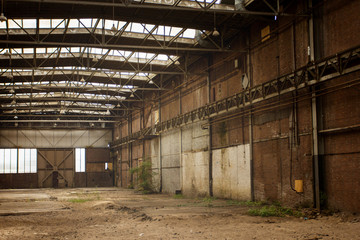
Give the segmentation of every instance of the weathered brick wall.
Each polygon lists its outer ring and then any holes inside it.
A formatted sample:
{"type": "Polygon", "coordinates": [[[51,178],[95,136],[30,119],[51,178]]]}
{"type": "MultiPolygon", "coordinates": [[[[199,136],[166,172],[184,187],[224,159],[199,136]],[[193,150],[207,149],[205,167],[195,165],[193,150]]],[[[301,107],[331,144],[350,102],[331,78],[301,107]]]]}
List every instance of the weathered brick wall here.
{"type": "MultiPolygon", "coordinates": [[[[314,202],[314,186],[312,120],[310,87],[296,92],[252,106],[253,111],[250,119],[248,108],[234,113],[232,117],[211,125],[212,150],[221,153],[246,146],[252,142],[252,149],[254,196],[255,200],[263,200],[280,201],[289,205],[303,205],[312,206],[314,202]],[[300,194],[292,190],[295,180],[304,180],[304,192],[300,194]]],[[[258,21],[251,25],[231,43],[232,49],[241,51],[235,53],[204,56],[188,68],[190,73],[186,85],[184,76],[174,78],[174,83],[168,82],[168,87],[182,86],[173,91],[167,92],[161,98],[161,120],[165,121],[192,110],[211,102],[225,98],[243,90],[241,79],[242,74],[247,73],[251,86],[256,86],[307,65],[309,61],[308,50],[309,42],[309,25],[308,18],[279,17],[277,21],[270,22],[258,21]],[[261,42],[261,29],[269,25],[271,31],[270,38],[261,42]],[[250,42],[250,50],[245,44],[250,42]],[[233,65],[238,58],[238,66],[233,65]],[[209,89],[208,78],[209,76],[211,88],[209,89]],[[249,50],[249,55],[243,50],[249,50]]],[[[358,130],[346,131],[348,132],[320,134],[321,166],[321,189],[326,195],[327,205],[335,209],[360,211],[359,197],[359,139],[358,130]]],[[[360,19],[358,15],[360,8],[360,1],[349,1],[331,0],[317,6],[315,26],[316,47],[315,52],[322,58],[360,44],[360,19]]],[[[345,127],[358,124],[360,113],[360,101],[357,86],[321,96],[317,99],[319,107],[318,112],[320,119],[319,130],[345,127]]],[[[145,106],[146,127],[155,123],[154,115],[158,108],[157,102],[145,106]]],[[[317,86],[318,89],[322,89],[359,78],[359,72],[317,86]]],[[[153,161],[157,159],[158,140],[145,141],[145,156],[152,156],[153,161]]],[[[307,9],[307,1],[297,1],[287,10],[293,13],[300,13],[307,9]]],[[[133,143],[133,159],[142,157],[143,142],[133,143]]],[[[220,153],[216,164],[221,167],[221,161],[227,162],[229,166],[237,161],[230,155],[223,159],[220,153]]],[[[133,117],[133,131],[141,129],[140,118],[133,117]]],[[[128,183],[127,165],[123,163],[123,182],[128,183]]],[[[127,144],[121,150],[123,161],[128,159],[127,144]]],[[[121,136],[126,136],[128,129],[125,122],[121,127],[121,136]]],[[[232,196],[227,188],[225,196],[232,196]]],[[[230,167],[227,171],[232,172],[230,167]]]]}

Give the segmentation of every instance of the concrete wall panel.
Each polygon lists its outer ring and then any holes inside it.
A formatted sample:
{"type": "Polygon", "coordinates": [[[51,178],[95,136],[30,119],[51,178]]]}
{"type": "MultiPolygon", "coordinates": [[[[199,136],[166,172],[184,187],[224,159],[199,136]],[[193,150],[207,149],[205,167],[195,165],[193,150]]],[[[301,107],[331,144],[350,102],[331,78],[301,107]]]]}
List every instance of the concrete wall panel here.
{"type": "Polygon", "coordinates": [[[184,195],[193,197],[198,196],[203,197],[209,195],[209,152],[200,151],[202,152],[186,152],[182,154],[182,191],[184,195]]]}
{"type": "Polygon", "coordinates": [[[242,200],[250,200],[251,198],[250,166],[250,151],[249,144],[226,148],[213,150],[213,192],[215,197],[224,198],[228,198],[242,200]]]}
{"type": "Polygon", "coordinates": [[[167,132],[161,135],[161,150],[162,172],[162,191],[169,193],[175,193],[175,191],[181,189],[180,178],[180,133],[179,129],[175,129],[177,130],[167,132]]]}

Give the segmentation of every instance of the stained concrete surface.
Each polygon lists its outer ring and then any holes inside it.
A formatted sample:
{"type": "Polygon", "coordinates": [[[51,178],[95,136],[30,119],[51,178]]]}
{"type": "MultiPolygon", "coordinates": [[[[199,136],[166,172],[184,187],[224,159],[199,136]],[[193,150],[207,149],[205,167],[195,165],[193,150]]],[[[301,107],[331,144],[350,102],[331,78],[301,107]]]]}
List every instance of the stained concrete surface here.
{"type": "Polygon", "coordinates": [[[337,214],[333,216],[316,215],[314,219],[310,219],[290,217],[254,217],[247,214],[250,207],[245,204],[235,204],[226,200],[205,198],[201,199],[188,199],[171,195],[159,194],[143,195],[128,189],[110,188],[84,188],[80,189],[44,189],[0,191],[1,209],[7,209],[11,207],[13,211],[26,212],[26,214],[18,214],[0,215],[0,239],[12,240],[25,239],[314,239],[359,239],[360,233],[359,215],[345,215],[337,214]]]}
{"type": "Polygon", "coordinates": [[[55,198],[51,196],[46,192],[50,190],[44,190],[40,191],[36,189],[25,189],[21,190],[0,190],[0,216],[17,215],[23,215],[33,213],[42,213],[46,212],[57,211],[65,209],[65,206],[59,202],[53,201],[55,198]]]}

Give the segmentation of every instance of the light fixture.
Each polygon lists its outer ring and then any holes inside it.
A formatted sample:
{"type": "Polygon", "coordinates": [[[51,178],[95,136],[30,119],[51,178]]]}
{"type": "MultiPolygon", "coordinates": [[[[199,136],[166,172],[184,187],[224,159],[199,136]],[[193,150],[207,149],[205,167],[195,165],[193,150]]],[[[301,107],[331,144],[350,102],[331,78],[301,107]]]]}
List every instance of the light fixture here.
{"type": "Polygon", "coordinates": [[[176,65],[180,65],[180,63],[177,59],[174,63],[176,65]]]}
{"type": "Polygon", "coordinates": [[[132,92],[131,91],[130,97],[133,98],[134,97],[134,93],[132,92]]]}
{"type": "Polygon", "coordinates": [[[80,80],[80,82],[85,82],[85,80],[83,76],[80,80]]]}
{"type": "Polygon", "coordinates": [[[153,80],[151,79],[149,82],[149,84],[154,84],[153,80]]]}
{"type": "Polygon", "coordinates": [[[212,32],[212,36],[217,37],[221,34],[219,32],[216,28],[216,14],[214,11],[214,31],[212,32]]]}
{"type": "Polygon", "coordinates": [[[110,113],[109,109],[107,109],[106,114],[106,115],[110,115],[110,113]]]}
{"type": "Polygon", "coordinates": [[[218,30],[217,31],[216,27],[214,27],[214,31],[212,33],[213,36],[216,37],[220,36],[220,34],[218,30]]]}
{"type": "Polygon", "coordinates": [[[57,121],[60,121],[60,118],[57,118],[57,121]]]}
{"type": "Polygon", "coordinates": [[[98,121],[101,121],[101,118],[99,118],[98,121]]]}
{"type": "Polygon", "coordinates": [[[121,106],[119,102],[116,106],[116,107],[120,108],[121,106]]]}
{"type": "Polygon", "coordinates": [[[7,19],[4,15],[3,10],[4,12],[3,0],[1,2],[1,8],[2,6],[1,10],[2,10],[0,17],[0,22],[8,21],[7,20],[7,19]]]}
{"type": "Polygon", "coordinates": [[[64,109],[60,109],[60,114],[65,114],[65,110],[64,109]]]}
{"type": "Polygon", "coordinates": [[[15,91],[14,89],[10,89],[9,92],[10,93],[12,94],[16,92],[15,91]]]}
{"type": "Polygon", "coordinates": [[[95,55],[92,60],[94,61],[92,62],[98,62],[98,59],[95,55]]]}
{"type": "MultiPolygon", "coordinates": [[[[115,35],[118,30],[115,26],[115,23],[113,23],[113,25],[111,29],[111,31],[113,31],[114,33],[115,35]]],[[[112,20],[115,21],[114,18],[114,14],[115,16],[114,11],[114,0],[113,0],[112,15],[112,20]]]]}
{"type": "Polygon", "coordinates": [[[16,104],[16,100],[14,98],[11,103],[12,104],[16,104]]]}
{"type": "Polygon", "coordinates": [[[11,55],[11,54],[7,49],[3,55],[6,56],[10,57],[11,55]]]}
{"type": "Polygon", "coordinates": [[[114,23],[111,29],[112,32],[114,32],[114,35],[118,30],[115,26],[115,25],[114,23]]]}
{"type": "Polygon", "coordinates": [[[94,127],[94,123],[91,123],[90,126],[93,127],[94,127]]]}
{"type": "Polygon", "coordinates": [[[14,119],[18,119],[18,116],[14,116],[14,119]]]}
{"type": "Polygon", "coordinates": [[[56,127],[57,125],[57,123],[54,123],[53,126],[56,127]]]}
{"type": "Polygon", "coordinates": [[[13,113],[17,113],[17,109],[13,109],[13,113]]]}
{"type": "Polygon", "coordinates": [[[0,22],[8,21],[7,20],[7,19],[4,15],[4,13],[1,13],[0,18],[0,22]]]}

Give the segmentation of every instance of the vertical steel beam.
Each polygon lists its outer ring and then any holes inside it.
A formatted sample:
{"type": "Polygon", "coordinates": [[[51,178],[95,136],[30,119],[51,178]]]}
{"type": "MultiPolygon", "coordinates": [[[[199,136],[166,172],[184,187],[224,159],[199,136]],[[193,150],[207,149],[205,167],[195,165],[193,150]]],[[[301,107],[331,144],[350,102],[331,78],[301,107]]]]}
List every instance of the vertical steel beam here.
{"type": "MultiPolygon", "coordinates": [[[[311,110],[312,126],[313,130],[312,131],[313,153],[313,161],[314,189],[315,207],[320,210],[320,189],[319,166],[319,147],[318,124],[318,115],[317,102],[315,90],[315,87],[312,87],[312,91],[311,110]]],[[[313,13],[311,13],[311,17],[308,22],[309,40],[309,61],[315,61],[314,40],[314,24],[313,13]]],[[[312,7],[312,0],[308,0],[308,5],[311,10],[312,7]]]]}
{"type": "Polygon", "coordinates": [[[315,207],[320,210],[320,189],[319,168],[319,143],[318,136],[317,111],[316,100],[315,87],[313,87],[312,90],[313,91],[312,96],[311,107],[312,123],[313,131],[312,129],[313,151],[313,158],[314,178],[314,182],[315,202],[315,207]]]}
{"type": "MultiPolygon", "coordinates": [[[[123,162],[122,154],[123,149],[122,144],[119,148],[119,156],[120,156],[118,160],[119,164],[120,162],[119,170],[120,186],[123,187],[123,171],[122,160],[123,162]]],[[[118,124],[119,130],[119,139],[121,139],[123,137],[122,134],[121,124],[118,124]]],[[[118,181],[117,186],[119,186],[119,182],[118,181]]]]}
{"type": "MultiPolygon", "coordinates": [[[[180,186],[182,192],[183,186],[183,176],[182,172],[183,168],[182,161],[182,129],[180,126],[179,131],[179,149],[180,167],[180,186]]],[[[179,115],[182,115],[182,99],[181,88],[179,88],[179,115]]]]}
{"type": "MultiPolygon", "coordinates": [[[[210,123],[212,119],[210,117],[208,120],[209,124],[208,128],[209,138],[208,145],[208,149],[209,155],[208,153],[209,163],[209,195],[212,196],[213,196],[213,165],[212,146],[212,124],[210,124],[210,123]]],[[[210,66],[214,65],[213,64],[213,62],[212,55],[209,55],[208,60],[207,80],[208,90],[208,98],[207,100],[209,105],[211,102],[211,85],[210,70],[210,66]]]]}
{"type": "MultiPolygon", "coordinates": [[[[161,132],[159,135],[158,154],[159,161],[158,165],[159,171],[159,192],[162,192],[162,146],[161,148],[162,143],[161,136],[161,132]]],[[[159,111],[159,122],[161,122],[161,96],[159,99],[159,107],[158,105],[159,111]]],[[[162,78],[161,80],[161,86],[162,84],[162,78]]]]}
{"type": "MultiPolygon", "coordinates": [[[[133,166],[132,161],[132,142],[130,141],[128,145],[128,155],[129,167],[131,170],[133,166]]],[[[130,113],[128,117],[128,136],[131,136],[132,130],[132,113],[130,113]]],[[[130,173],[130,184],[133,185],[133,175],[134,174],[130,173]]]]}
{"type": "MultiPolygon", "coordinates": [[[[249,148],[250,168],[250,181],[251,197],[251,201],[255,201],[255,196],[254,177],[254,172],[253,145],[253,118],[252,111],[250,108],[249,117],[249,128],[248,126],[249,132],[249,148]]],[[[247,65],[246,70],[248,77],[249,75],[249,80],[248,87],[252,87],[253,84],[252,79],[251,57],[251,51],[249,46],[247,54],[247,59],[246,63],[247,65]]],[[[248,35],[247,41],[247,45],[250,46],[250,40],[250,35],[248,35]]]]}

